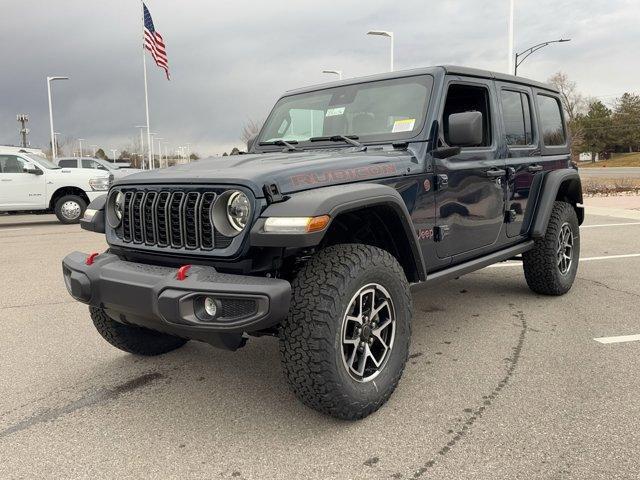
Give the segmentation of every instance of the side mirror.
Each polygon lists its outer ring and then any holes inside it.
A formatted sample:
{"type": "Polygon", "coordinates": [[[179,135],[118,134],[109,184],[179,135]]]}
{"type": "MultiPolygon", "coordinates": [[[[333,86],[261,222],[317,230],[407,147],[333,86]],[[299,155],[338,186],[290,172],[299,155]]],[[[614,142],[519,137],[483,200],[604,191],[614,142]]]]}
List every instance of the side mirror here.
{"type": "Polygon", "coordinates": [[[474,146],[482,144],[483,140],[483,122],[482,113],[477,111],[466,112],[451,114],[448,118],[448,142],[450,145],[463,147],[466,146],[474,146]]]}
{"type": "Polygon", "coordinates": [[[257,139],[257,135],[254,135],[247,140],[247,152],[251,152],[251,151],[253,148],[257,139]]]}
{"type": "Polygon", "coordinates": [[[23,168],[23,172],[26,173],[37,175],[41,175],[43,174],[42,170],[41,170],[33,164],[29,163],[26,163],[23,168]]]}

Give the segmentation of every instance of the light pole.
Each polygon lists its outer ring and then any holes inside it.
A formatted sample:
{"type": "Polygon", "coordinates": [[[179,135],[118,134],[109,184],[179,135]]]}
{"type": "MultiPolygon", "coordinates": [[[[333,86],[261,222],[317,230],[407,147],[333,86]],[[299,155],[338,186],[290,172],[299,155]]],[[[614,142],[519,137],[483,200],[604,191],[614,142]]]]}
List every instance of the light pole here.
{"type": "Polygon", "coordinates": [[[54,128],[53,123],[52,101],[51,88],[51,82],[57,80],[66,80],[70,77],[58,76],[48,76],[47,79],[48,101],[49,107],[50,131],[51,136],[52,148],[52,156],[54,161],[56,158],[56,150],[54,146],[55,142],[54,128]]]}
{"type": "Polygon", "coordinates": [[[153,169],[155,168],[154,161],[154,141],[153,136],[158,134],[154,132],[148,132],[149,140],[150,138],[149,147],[149,154],[150,162],[149,169],[153,169]]]}
{"type": "Polygon", "coordinates": [[[187,162],[190,163],[191,161],[191,144],[189,143],[186,144],[187,150],[187,162]]]}
{"type": "Polygon", "coordinates": [[[390,71],[392,72],[394,69],[394,36],[393,32],[380,30],[373,30],[368,32],[367,31],[367,35],[382,36],[390,38],[390,71]]]}
{"type": "Polygon", "coordinates": [[[116,153],[117,149],[110,149],[110,150],[112,153],[113,162],[115,165],[116,161],[116,153]]]}
{"type": "Polygon", "coordinates": [[[337,75],[339,80],[343,79],[342,78],[342,71],[340,70],[323,70],[322,73],[329,74],[333,74],[337,75]]]}
{"type": "Polygon", "coordinates": [[[52,149],[52,156],[54,151],[55,151],[56,158],[58,153],[57,148],[57,136],[61,135],[61,133],[59,132],[54,132],[54,146],[52,149]]]}
{"type": "Polygon", "coordinates": [[[162,168],[162,154],[161,141],[165,139],[161,137],[156,137],[156,139],[158,143],[158,168],[162,168]]]}
{"type": "Polygon", "coordinates": [[[571,41],[571,39],[564,39],[560,39],[551,41],[543,42],[526,49],[519,53],[515,53],[514,75],[517,75],[518,66],[522,64],[529,56],[538,50],[545,47],[550,44],[555,43],[562,43],[571,41]]]}
{"type": "Polygon", "coordinates": [[[513,64],[514,56],[514,16],[515,0],[510,0],[509,20],[508,29],[508,67],[507,74],[514,70],[514,62],[513,64]]]}
{"type": "Polygon", "coordinates": [[[144,145],[143,132],[147,127],[147,125],[136,125],[135,128],[139,128],[140,130],[140,150],[141,168],[144,169],[144,145]]]}
{"type": "Polygon", "coordinates": [[[82,143],[83,139],[84,141],[85,139],[80,138],[78,139],[79,143],[79,157],[82,158],[83,154],[82,143]]]}

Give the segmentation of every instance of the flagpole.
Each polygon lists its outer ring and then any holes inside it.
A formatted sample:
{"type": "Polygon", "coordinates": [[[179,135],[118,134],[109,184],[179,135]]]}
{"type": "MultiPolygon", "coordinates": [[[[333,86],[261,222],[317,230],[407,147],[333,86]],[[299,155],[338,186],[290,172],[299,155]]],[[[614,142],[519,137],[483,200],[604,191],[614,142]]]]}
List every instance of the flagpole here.
{"type": "MultiPolygon", "coordinates": [[[[147,77],[146,58],[144,44],[142,50],[143,61],[144,83],[145,100],[146,118],[147,137],[148,153],[148,162],[147,169],[152,169],[152,160],[151,156],[152,154],[150,128],[149,113],[148,90],[147,81],[147,77]]],[[[144,41],[144,12],[143,14],[143,43],[144,41]]]]}

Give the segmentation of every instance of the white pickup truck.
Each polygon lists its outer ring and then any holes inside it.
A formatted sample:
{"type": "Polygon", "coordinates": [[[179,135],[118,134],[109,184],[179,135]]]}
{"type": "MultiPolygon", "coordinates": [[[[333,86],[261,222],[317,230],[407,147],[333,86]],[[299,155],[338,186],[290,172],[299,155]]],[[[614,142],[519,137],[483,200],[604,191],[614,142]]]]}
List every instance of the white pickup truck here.
{"type": "Polygon", "coordinates": [[[97,197],[106,193],[113,179],[112,175],[105,171],[61,168],[55,165],[45,158],[31,153],[4,151],[0,150],[0,212],[35,211],[53,211],[61,223],[78,223],[88,204],[97,197]]]}

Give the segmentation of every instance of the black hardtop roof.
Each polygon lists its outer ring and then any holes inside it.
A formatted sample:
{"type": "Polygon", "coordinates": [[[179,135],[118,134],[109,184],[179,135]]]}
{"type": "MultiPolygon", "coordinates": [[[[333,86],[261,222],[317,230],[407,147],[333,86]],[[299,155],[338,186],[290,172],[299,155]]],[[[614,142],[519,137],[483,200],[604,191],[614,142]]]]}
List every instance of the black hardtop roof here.
{"type": "Polygon", "coordinates": [[[309,92],[326,88],[380,80],[384,80],[425,74],[429,74],[433,75],[444,72],[446,74],[490,79],[534,87],[550,91],[554,93],[558,93],[557,89],[546,83],[539,82],[531,79],[502,73],[467,67],[448,65],[443,65],[390,72],[368,76],[351,78],[319,84],[287,91],[284,96],[309,92]]]}

